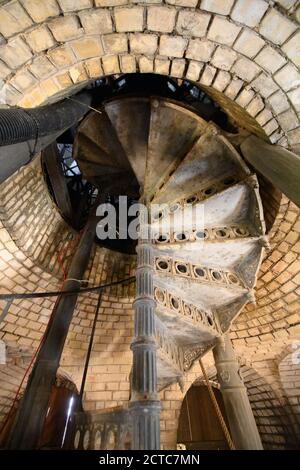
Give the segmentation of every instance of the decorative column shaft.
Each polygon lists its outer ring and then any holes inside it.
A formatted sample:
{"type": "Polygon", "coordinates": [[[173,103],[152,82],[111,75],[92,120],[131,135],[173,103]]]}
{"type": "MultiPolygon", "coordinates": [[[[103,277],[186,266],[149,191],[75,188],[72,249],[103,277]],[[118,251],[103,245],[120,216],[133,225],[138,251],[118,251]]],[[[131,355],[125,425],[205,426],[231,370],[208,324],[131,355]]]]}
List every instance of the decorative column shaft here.
{"type": "Polygon", "coordinates": [[[133,354],[132,383],[132,388],[130,408],[131,408],[133,423],[133,448],[137,450],[155,450],[160,448],[160,404],[157,393],[156,343],[155,338],[155,307],[153,281],[153,264],[152,247],[150,241],[147,237],[139,241],[137,248],[136,293],[136,298],[134,302],[134,310],[135,314],[134,325],[134,338],[131,347],[133,354]]]}
{"type": "Polygon", "coordinates": [[[262,450],[263,448],[251,407],[248,396],[247,391],[239,372],[239,365],[237,360],[228,333],[223,338],[219,338],[216,346],[213,350],[214,358],[221,390],[232,437],[237,450],[262,450]]]}

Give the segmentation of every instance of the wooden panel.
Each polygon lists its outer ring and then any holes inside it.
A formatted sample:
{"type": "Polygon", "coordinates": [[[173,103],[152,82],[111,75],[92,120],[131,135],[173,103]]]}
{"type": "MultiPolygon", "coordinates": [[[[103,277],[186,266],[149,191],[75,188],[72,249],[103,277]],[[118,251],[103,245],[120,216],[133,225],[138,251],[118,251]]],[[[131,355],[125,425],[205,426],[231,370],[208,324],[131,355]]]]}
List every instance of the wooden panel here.
{"type": "MultiPolygon", "coordinates": [[[[228,449],[222,429],[218,420],[206,386],[192,386],[186,395],[182,405],[179,422],[177,442],[186,444],[187,449],[203,450],[216,449],[228,449]]],[[[225,420],[227,420],[222,397],[219,390],[214,389],[215,395],[225,420]]]]}

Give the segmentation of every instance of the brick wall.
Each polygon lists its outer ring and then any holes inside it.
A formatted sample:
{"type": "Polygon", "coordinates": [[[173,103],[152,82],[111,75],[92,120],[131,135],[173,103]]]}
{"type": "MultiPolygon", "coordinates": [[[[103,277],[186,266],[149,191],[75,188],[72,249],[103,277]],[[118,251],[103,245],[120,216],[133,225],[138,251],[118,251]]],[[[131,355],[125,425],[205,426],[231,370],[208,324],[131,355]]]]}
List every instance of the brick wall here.
{"type": "Polygon", "coordinates": [[[38,7],[34,0],[11,0],[1,7],[0,31],[2,38],[0,48],[0,77],[3,81],[1,96],[3,103],[8,105],[35,106],[54,97],[58,98],[74,91],[76,87],[86,84],[90,80],[105,75],[123,72],[152,72],[169,75],[181,79],[185,77],[200,84],[217,99],[234,119],[243,120],[244,126],[258,132],[261,126],[272,142],[285,146],[289,144],[297,151],[300,142],[299,109],[299,10],[297,1],[277,2],[258,0],[244,1],[193,0],[173,1],[155,0],[154,5],[144,1],[132,3],[125,0],[93,1],[55,1],[41,0],[38,7]]]}

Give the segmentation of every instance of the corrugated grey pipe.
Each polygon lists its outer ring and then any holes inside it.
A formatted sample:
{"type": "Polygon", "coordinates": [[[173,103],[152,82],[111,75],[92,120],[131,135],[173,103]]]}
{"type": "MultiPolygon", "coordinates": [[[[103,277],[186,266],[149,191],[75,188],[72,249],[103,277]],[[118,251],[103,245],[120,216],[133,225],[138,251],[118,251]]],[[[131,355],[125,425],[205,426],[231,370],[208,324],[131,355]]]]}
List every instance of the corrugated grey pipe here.
{"type": "Polygon", "coordinates": [[[22,166],[28,164],[35,155],[52,142],[60,135],[75,124],[88,112],[92,101],[92,94],[89,92],[81,92],[71,100],[66,99],[60,102],[46,106],[43,106],[31,109],[17,108],[0,110],[0,184],[22,166]]]}

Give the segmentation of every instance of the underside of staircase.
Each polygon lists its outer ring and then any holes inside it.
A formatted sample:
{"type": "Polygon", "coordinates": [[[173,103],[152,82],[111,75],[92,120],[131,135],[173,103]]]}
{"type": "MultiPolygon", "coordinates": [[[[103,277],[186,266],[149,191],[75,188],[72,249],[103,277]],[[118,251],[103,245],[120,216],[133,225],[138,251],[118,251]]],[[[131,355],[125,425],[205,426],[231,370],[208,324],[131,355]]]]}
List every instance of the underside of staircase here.
{"type": "Polygon", "coordinates": [[[162,389],[174,382],[181,382],[183,376],[199,358],[214,347],[217,339],[230,330],[231,324],[246,304],[255,300],[253,290],[266,243],[265,226],[257,178],[249,169],[224,132],[213,123],[205,121],[193,109],[172,100],[155,96],[127,96],[115,98],[104,103],[99,110],[90,112],[80,125],[74,143],[74,156],[85,178],[96,186],[101,192],[115,196],[125,195],[134,200],[142,200],[151,206],[151,232],[154,274],[155,324],[155,339],[158,347],[157,360],[158,388],[162,389]]]}

